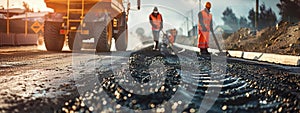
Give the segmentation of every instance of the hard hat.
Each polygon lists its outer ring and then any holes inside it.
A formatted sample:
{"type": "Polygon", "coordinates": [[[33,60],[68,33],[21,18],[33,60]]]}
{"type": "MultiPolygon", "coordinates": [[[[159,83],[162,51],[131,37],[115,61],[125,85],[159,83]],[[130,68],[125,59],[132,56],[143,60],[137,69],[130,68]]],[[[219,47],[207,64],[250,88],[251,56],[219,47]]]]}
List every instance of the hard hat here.
{"type": "Polygon", "coordinates": [[[206,2],[205,7],[207,8],[211,8],[211,3],[210,2],[206,2]]]}
{"type": "Polygon", "coordinates": [[[156,7],[154,7],[153,11],[158,11],[158,8],[156,7]]]}

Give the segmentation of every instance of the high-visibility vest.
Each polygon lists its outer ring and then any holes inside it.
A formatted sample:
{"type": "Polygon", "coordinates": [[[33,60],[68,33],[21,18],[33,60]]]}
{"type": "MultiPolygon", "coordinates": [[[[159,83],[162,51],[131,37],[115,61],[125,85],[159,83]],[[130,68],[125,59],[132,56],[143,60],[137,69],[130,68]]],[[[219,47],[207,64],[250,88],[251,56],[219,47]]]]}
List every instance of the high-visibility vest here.
{"type": "Polygon", "coordinates": [[[170,32],[170,34],[169,39],[171,44],[173,45],[175,41],[175,39],[177,35],[177,30],[176,29],[172,29],[170,32]]]}
{"type": "Polygon", "coordinates": [[[159,30],[161,26],[162,21],[162,17],[161,14],[158,13],[157,17],[156,17],[151,14],[150,16],[154,25],[156,25],[157,28],[156,28],[152,26],[152,30],[159,30]]]}
{"type": "Polygon", "coordinates": [[[172,45],[173,45],[175,40],[175,36],[171,34],[169,37],[169,40],[172,45]]]}
{"type": "MultiPolygon", "coordinates": [[[[204,10],[201,11],[202,16],[202,20],[204,24],[205,28],[206,26],[207,31],[210,31],[210,26],[212,19],[212,15],[209,13],[208,13],[204,10]]],[[[202,30],[202,25],[201,27],[200,22],[198,22],[198,26],[199,30],[203,31],[202,30]]]]}
{"type": "Polygon", "coordinates": [[[209,48],[208,44],[209,46],[209,32],[201,32],[199,29],[199,33],[198,38],[199,36],[198,41],[198,48],[204,48],[202,49],[209,48]]]}
{"type": "Polygon", "coordinates": [[[208,48],[209,38],[209,34],[211,27],[210,29],[212,19],[212,15],[209,13],[208,13],[204,10],[203,9],[200,13],[202,14],[202,20],[200,21],[203,21],[204,25],[207,30],[208,31],[203,31],[203,29],[200,23],[201,22],[198,22],[199,34],[198,33],[199,38],[198,43],[198,48],[208,48]]]}

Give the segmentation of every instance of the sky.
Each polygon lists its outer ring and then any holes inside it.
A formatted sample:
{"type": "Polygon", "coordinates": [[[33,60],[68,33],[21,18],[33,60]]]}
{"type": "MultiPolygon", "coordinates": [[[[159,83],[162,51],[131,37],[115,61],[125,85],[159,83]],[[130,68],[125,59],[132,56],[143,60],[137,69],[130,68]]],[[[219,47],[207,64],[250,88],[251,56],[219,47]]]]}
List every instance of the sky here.
{"type": "MultiPolygon", "coordinates": [[[[30,8],[33,8],[35,12],[36,11],[52,11],[52,9],[47,8],[45,2],[44,4],[44,0],[9,0],[9,7],[12,8],[23,8],[22,3],[23,1],[29,4],[30,8]]],[[[7,6],[7,0],[0,0],[0,6],[3,6],[5,9],[7,6]]]]}
{"type": "MultiPolygon", "coordinates": [[[[158,7],[159,11],[163,16],[165,25],[165,29],[172,28],[178,28],[176,29],[182,28],[185,33],[187,28],[191,29],[192,23],[196,24],[198,19],[197,18],[197,14],[199,11],[199,0],[141,0],[142,7],[140,11],[134,10],[130,10],[129,21],[129,27],[135,28],[141,26],[146,29],[150,29],[149,20],[149,15],[152,11],[154,6],[158,7]],[[187,22],[188,19],[188,24],[187,22]]],[[[223,25],[222,16],[222,12],[228,7],[232,8],[237,17],[243,16],[247,17],[250,9],[255,7],[255,0],[200,0],[202,9],[206,1],[210,1],[212,4],[211,14],[212,12],[214,22],[214,26],[223,25]]],[[[12,8],[22,8],[22,2],[24,1],[28,3],[30,7],[34,9],[34,11],[53,11],[47,7],[43,0],[9,0],[10,4],[8,5],[12,8]]],[[[260,0],[260,4],[265,3],[268,9],[270,6],[274,12],[278,15],[279,10],[276,6],[277,3],[279,3],[279,0],[260,0]]],[[[7,4],[6,0],[0,0],[0,7],[1,5],[6,9],[7,4]]],[[[130,0],[132,9],[136,9],[136,0],[130,0]]],[[[276,16],[279,18],[279,15],[276,16]]]]}

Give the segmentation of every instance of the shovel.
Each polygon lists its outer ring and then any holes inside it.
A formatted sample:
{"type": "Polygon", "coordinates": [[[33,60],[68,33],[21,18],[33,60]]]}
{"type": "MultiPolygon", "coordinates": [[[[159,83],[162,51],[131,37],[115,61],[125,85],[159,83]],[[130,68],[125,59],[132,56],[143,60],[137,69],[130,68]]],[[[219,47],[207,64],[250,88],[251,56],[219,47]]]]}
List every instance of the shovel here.
{"type": "Polygon", "coordinates": [[[225,52],[226,56],[230,56],[231,55],[227,52],[229,51],[223,52],[223,51],[220,46],[214,33],[213,31],[212,33],[213,37],[218,49],[220,53],[218,53],[223,55],[225,52]]]}

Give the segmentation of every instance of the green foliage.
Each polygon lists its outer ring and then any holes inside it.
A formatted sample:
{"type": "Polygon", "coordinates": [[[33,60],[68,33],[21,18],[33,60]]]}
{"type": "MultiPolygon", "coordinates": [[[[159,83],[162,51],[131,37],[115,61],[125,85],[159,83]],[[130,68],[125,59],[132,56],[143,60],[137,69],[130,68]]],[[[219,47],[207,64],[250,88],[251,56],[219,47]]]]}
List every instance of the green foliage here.
{"type": "Polygon", "coordinates": [[[246,17],[240,17],[239,24],[240,28],[246,28],[250,27],[250,26],[246,17]]]}
{"type": "Polygon", "coordinates": [[[250,25],[253,27],[255,27],[255,12],[253,8],[249,11],[248,19],[250,20],[250,25]]]}
{"type": "MultiPolygon", "coordinates": [[[[267,9],[265,5],[266,4],[262,4],[260,7],[260,13],[258,15],[258,30],[268,27],[276,25],[277,21],[277,19],[276,15],[272,9],[271,8],[267,9]]],[[[248,19],[250,20],[250,24],[254,29],[255,25],[255,12],[253,8],[249,11],[248,19]]]]}
{"type": "Polygon", "coordinates": [[[222,20],[224,21],[224,25],[226,25],[230,27],[230,29],[231,27],[233,31],[235,31],[243,27],[249,27],[248,20],[244,17],[239,17],[241,18],[236,17],[236,16],[232,9],[227,7],[225,11],[224,10],[222,20]]]}
{"type": "Polygon", "coordinates": [[[280,3],[277,4],[277,6],[280,10],[281,19],[284,21],[295,22],[299,22],[300,20],[300,1],[298,0],[280,0],[280,3]]]}
{"type": "Polygon", "coordinates": [[[277,21],[277,19],[276,15],[271,8],[267,9],[266,8],[265,4],[262,4],[260,7],[259,22],[258,20],[259,25],[259,29],[263,29],[263,28],[272,26],[276,25],[277,21]]]}
{"type": "Polygon", "coordinates": [[[223,13],[222,21],[223,20],[224,21],[224,25],[227,25],[231,27],[234,31],[238,29],[238,19],[235,14],[232,9],[227,7],[223,13]]]}

